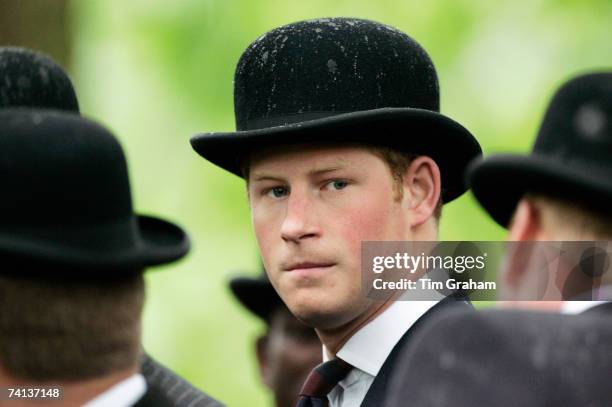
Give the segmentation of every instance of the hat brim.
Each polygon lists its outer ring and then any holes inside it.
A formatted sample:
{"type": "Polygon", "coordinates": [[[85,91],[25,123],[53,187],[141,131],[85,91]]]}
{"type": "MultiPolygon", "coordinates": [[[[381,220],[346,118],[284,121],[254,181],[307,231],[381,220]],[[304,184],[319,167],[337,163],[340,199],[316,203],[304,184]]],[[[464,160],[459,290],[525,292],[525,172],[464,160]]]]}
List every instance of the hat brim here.
{"type": "Polygon", "coordinates": [[[195,151],[210,162],[241,177],[241,161],[253,151],[281,145],[333,143],[355,143],[388,147],[414,154],[426,155],[434,159],[440,168],[442,181],[442,200],[446,203],[460,196],[467,190],[463,178],[468,163],[482,154],[481,148],[472,134],[460,124],[441,114],[429,110],[406,108],[383,108],[340,114],[323,118],[261,129],[218,133],[202,133],[191,138],[191,144],[195,151]]]}
{"type": "Polygon", "coordinates": [[[4,269],[8,273],[14,272],[30,274],[54,274],[64,271],[68,274],[78,273],[79,277],[109,277],[142,270],[148,266],[158,265],[174,261],[184,256],[190,248],[190,242],[187,234],[177,225],[155,217],[139,215],[134,217],[132,222],[118,222],[98,225],[76,226],[66,225],[61,228],[22,228],[0,231],[0,254],[12,266],[20,269],[11,271],[9,266],[4,269]],[[134,239],[123,239],[122,237],[134,232],[134,239]]]}
{"type": "Polygon", "coordinates": [[[143,244],[143,259],[145,265],[150,266],[169,263],[178,260],[187,254],[190,248],[190,241],[186,232],[176,224],[154,217],[139,215],[137,217],[143,244]]]}
{"type": "Polygon", "coordinates": [[[575,163],[570,164],[542,155],[533,154],[528,156],[505,154],[492,156],[472,162],[466,174],[466,179],[476,199],[496,222],[503,227],[508,228],[518,203],[525,193],[531,192],[559,198],[582,204],[594,209],[607,210],[612,203],[612,177],[608,174],[598,174],[596,169],[575,163]]]}
{"type": "Polygon", "coordinates": [[[243,306],[251,312],[265,321],[269,322],[272,312],[280,306],[284,304],[270,283],[260,278],[236,277],[230,280],[230,288],[233,294],[243,306]]]}

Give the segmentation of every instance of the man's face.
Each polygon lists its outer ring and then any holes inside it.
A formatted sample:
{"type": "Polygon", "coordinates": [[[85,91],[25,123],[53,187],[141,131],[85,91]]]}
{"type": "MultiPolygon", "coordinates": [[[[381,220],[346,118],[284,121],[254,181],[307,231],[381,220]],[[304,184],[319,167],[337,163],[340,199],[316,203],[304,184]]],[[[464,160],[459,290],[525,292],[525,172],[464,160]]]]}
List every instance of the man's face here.
{"type": "Polygon", "coordinates": [[[343,326],[372,309],[374,304],[361,293],[361,242],[369,240],[411,240],[410,216],[406,206],[406,195],[399,200],[387,163],[364,147],[301,147],[264,152],[252,157],[250,166],[248,189],[253,225],[263,259],[271,282],[292,313],[309,325],[321,329],[331,329],[343,326]]]}

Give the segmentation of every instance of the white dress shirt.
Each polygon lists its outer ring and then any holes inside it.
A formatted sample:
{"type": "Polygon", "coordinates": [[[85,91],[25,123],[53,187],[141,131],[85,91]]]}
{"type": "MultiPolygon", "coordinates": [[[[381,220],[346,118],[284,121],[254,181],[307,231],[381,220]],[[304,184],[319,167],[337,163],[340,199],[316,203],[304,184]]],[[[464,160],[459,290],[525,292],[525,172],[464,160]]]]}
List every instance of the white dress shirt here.
{"type": "Polygon", "coordinates": [[[563,301],[561,308],[561,314],[579,314],[589,309],[599,305],[604,304],[609,301],[563,301]]]}
{"type": "Polygon", "coordinates": [[[129,407],[136,403],[146,392],[147,386],[144,378],[139,372],[116,384],[84,405],[83,407],[129,407]]]}
{"type": "Polygon", "coordinates": [[[579,314],[589,309],[599,305],[607,303],[612,297],[612,285],[608,284],[593,290],[591,294],[592,294],[595,300],[578,301],[564,301],[561,306],[560,312],[563,314],[579,314]]]}
{"type": "MultiPolygon", "coordinates": [[[[396,301],[373,320],[364,326],[351,337],[338,352],[336,356],[354,366],[345,379],[341,381],[329,394],[330,407],[356,407],[361,404],[380,369],[395,346],[411,326],[425,313],[439,301],[396,301]]],[[[329,361],[327,349],[323,345],[323,361],[329,361]]]]}

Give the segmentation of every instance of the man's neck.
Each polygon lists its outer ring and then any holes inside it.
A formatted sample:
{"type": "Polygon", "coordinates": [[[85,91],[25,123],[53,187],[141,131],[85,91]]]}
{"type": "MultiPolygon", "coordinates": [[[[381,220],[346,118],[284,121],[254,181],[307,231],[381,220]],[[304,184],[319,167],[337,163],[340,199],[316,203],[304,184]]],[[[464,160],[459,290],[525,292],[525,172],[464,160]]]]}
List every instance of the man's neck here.
{"type": "MultiPolygon", "coordinates": [[[[115,385],[135,374],[138,370],[137,366],[131,368],[116,372],[97,378],[80,381],[46,381],[42,382],[25,379],[19,379],[12,376],[0,367],[0,388],[15,387],[22,386],[43,388],[52,387],[60,387],[62,392],[61,406],[80,406],[93,399],[115,385]]],[[[49,400],[16,400],[10,403],[11,407],[49,407],[49,400]]]]}
{"type": "Polygon", "coordinates": [[[329,358],[333,358],[335,355],[350,338],[364,326],[384,312],[394,301],[393,297],[383,302],[377,303],[366,312],[343,326],[331,329],[315,329],[321,341],[327,350],[329,358]]]}
{"type": "MultiPolygon", "coordinates": [[[[352,336],[364,326],[373,320],[391,306],[391,305],[401,294],[395,294],[390,298],[382,302],[377,303],[366,312],[343,326],[331,329],[315,329],[322,343],[325,347],[328,353],[329,359],[333,358],[336,354],[352,336]]],[[[438,241],[438,229],[437,220],[432,217],[424,224],[413,230],[411,236],[406,236],[404,240],[417,241],[438,241]]]]}

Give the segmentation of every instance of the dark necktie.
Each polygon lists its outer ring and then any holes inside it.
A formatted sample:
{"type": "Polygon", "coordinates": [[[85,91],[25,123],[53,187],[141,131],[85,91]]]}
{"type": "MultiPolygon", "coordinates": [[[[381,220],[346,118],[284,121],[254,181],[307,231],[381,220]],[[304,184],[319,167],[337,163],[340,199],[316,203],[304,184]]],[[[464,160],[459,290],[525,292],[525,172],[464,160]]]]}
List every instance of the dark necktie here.
{"type": "Polygon", "coordinates": [[[309,375],[301,390],[297,401],[294,407],[325,407],[329,406],[327,395],[341,380],[345,378],[352,368],[350,364],[338,358],[333,359],[321,364],[314,368],[309,375]]]}

